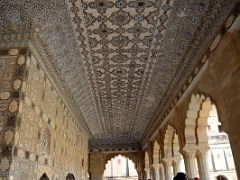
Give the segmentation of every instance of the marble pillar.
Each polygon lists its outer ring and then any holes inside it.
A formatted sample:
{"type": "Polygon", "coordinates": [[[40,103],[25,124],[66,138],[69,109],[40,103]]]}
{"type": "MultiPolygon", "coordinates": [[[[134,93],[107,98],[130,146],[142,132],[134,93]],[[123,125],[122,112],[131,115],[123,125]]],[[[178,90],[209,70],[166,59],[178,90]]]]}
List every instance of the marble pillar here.
{"type": "Polygon", "coordinates": [[[196,160],[196,150],[194,149],[184,149],[185,153],[184,159],[186,171],[187,176],[190,177],[195,177],[199,176],[197,174],[197,168],[195,158],[196,160]]]}
{"type": "Polygon", "coordinates": [[[150,179],[150,169],[149,168],[145,168],[144,171],[145,171],[146,179],[146,180],[150,179]]]}
{"type": "Polygon", "coordinates": [[[91,173],[91,178],[89,179],[94,180],[103,180],[104,179],[103,174],[104,176],[104,172],[102,171],[97,172],[91,173]]]}
{"type": "Polygon", "coordinates": [[[164,166],[161,162],[160,167],[160,180],[165,180],[165,173],[164,166]]]}
{"type": "Polygon", "coordinates": [[[156,180],[160,180],[160,164],[159,163],[155,163],[153,164],[154,172],[154,179],[156,180]]]}
{"type": "Polygon", "coordinates": [[[175,156],[173,157],[174,165],[174,175],[175,175],[179,172],[183,172],[183,170],[181,168],[181,163],[182,159],[181,156],[175,156]]]}
{"type": "Polygon", "coordinates": [[[173,166],[172,165],[173,159],[171,158],[168,158],[164,159],[164,160],[166,167],[165,176],[167,180],[169,179],[169,180],[173,178],[172,175],[172,170],[173,166]]]}
{"type": "Polygon", "coordinates": [[[208,161],[208,157],[209,147],[205,147],[207,148],[200,148],[199,151],[198,155],[199,169],[199,174],[200,178],[204,180],[204,179],[208,180],[206,179],[210,179],[209,168],[208,161]]]}

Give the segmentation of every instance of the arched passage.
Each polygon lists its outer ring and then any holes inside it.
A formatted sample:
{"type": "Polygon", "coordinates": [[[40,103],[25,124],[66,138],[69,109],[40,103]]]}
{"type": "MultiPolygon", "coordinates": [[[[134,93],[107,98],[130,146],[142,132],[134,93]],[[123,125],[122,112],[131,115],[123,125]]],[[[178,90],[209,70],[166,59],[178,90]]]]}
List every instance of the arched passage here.
{"type": "Polygon", "coordinates": [[[159,143],[155,140],[154,142],[153,149],[153,164],[158,163],[159,163],[160,159],[160,147],[159,143]]]}
{"type": "Polygon", "coordinates": [[[122,155],[119,154],[119,155],[114,156],[107,160],[105,167],[104,174],[104,178],[107,179],[112,179],[125,178],[138,179],[138,175],[135,165],[136,167],[136,165],[133,160],[132,161],[129,157],[122,155]]]}
{"type": "Polygon", "coordinates": [[[198,146],[207,146],[208,148],[208,134],[207,130],[208,124],[208,120],[209,114],[212,108],[212,106],[211,99],[208,97],[202,101],[200,109],[198,114],[197,123],[197,142],[198,146]]]}
{"type": "MultiPolygon", "coordinates": [[[[231,150],[226,133],[222,134],[217,131],[215,131],[211,136],[211,132],[209,135],[209,130],[211,131],[212,126],[215,126],[215,130],[223,130],[221,124],[218,120],[218,115],[216,106],[212,102],[211,97],[206,97],[202,95],[192,95],[191,100],[187,114],[185,133],[185,138],[186,142],[183,149],[185,153],[185,163],[188,176],[193,177],[199,177],[202,179],[211,179],[215,178],[216,174],[214,175],[213,171],[220,170],[224,169],[230,171],[227,167],[227,159],[232,159],[232,158],[227,158],[226,155],[227,154],[231,156],[231,150]],[[218,150],[214,150],[215,153],[209,155],[209,148],[211,153],[212,152],[211,148],[218,147],[218,150]],[[221,162],[218,160],[218,163],[215,162],[218,158],[223,160],[221,162]],[[228,148],[225,154],[225,147],[229,147],[228,148]],[[217,170],[215,166],[220,166],[217,170]],[[218,157],[214,157],[218,154],[218,157]],[[211,166],[209,171],[209,165],[211,166]],[[225,141],[224,143],[220,141],[225,141]],[[216,153],[221,152],[223,153],[216,153]]],[[[230,164],[234,164],[232,160],[230,160],[230,164]]],[[[237,176],[233,175],[233,179],[237,176]]],[[[232,179],[229,174],[229,179],[232,179]]]]}
{"type": "Polygon", "coordinates": [[[144,160],[145,170],[144,168],[145,172],[146,179],[150,179],[150,161],[148,152],[146,151],[144,156],[144,160]]]}
{"type": "Polygon", "coordinates": [[[68,173],[66,177],[66,180],[75,180],[75,178],[73,174],[72,173],[68,173]]]}
{"type": "Polygon", "coordinates": [[[203,95],[196,94],[195,96],[194,93],[191,97],[190,103],[189,104],[186,118],[185,123],[185,145],[183,149],[184,155],[184,161],[187,175],[190,177],[197,177],[198,175],[198,169],[196,164],[197,140],[196,134],[197,120],[198,119],[201,108],[202,103],[205,98],[203,95]]]}
{"type": "Polygon", "coordinates": [[[228,136],[223,130],[222,124],[219,122],[217,108],[215,104],[213,104],[210,98],[206,98],[203,102],[197,123],[197,132],[198,154],[199,174],[202,179],[211,179],[215,178],[219,174],[223,174],[230,179],[237,179],[234,162],[228,136]]]}
{"type": "Polygon", "coordinates": [[[208,158],[208,152],[209,148],[208,139],[208,121],[209,113],[212,107],[211,99],[208,97],[204,97],[199,108],[198,117],[196,120],[196,136],[197,152],[196,157],[197,161],[198,173],[201,179],[210,179],[209,173],[208,158]]]}
{"type": "Polygon", "coordinates": [[[185,142],[186,140],[185,146],[185,150],[186,148],[190,148],[192,149],[196,147],[196,134],[195,132],[197,120],[201,105],[204,98],[205,97],[198,94],[196,95],[192,95],[191,98],[189,105],[188,111],[187,112],[187,116],[185,122],[185,142]]]}
{"type": "Polygon", "coordinates": [[[184,165],[182,162],[182,156],[179,151],[179,143],[178,136],[174,127],[170,125],[167,126],[165,137],[164,140],[164,160],[166,168],[166,175],[167,179],[172,179],[174,175],[175,175],[180,171],[184,171],[184,165]]]}
{"type": "Polygon", "coordinates": [[[175,131],[173,127],[170,125],[168,125],[166,131],[164,141],[164,155],[165,169],[166,179],[172,179],[173,177],[173,148],[172,150],[173,144],[173,139],[174,131],[175,131]]]}
{"type": "Polygon", "coordinates": [[[172,157],[173,151],[172,153],[173,140],[174,130],[175,132],[174,128],[170,125],[167,126],[165,137],[164,140],[164,157],[165,159],[169,157],[169,158],[172,157]]]}
{"type": "Polygon", "coordinates": [[[40,178],[39,180],[49,180],[49,178],[46,173],[43,173],[43,174],[40,178]]]}
{"type": "Polygon", "coordinates": [[[153,150],[153,162],[154,176],[156,180],[161,179],[164,177],[164,169],[163,165],[161,161],[162,161],[161,156],[161,151],[159,143],[158,144],[157,140],[154,141],[153,150]],[[160,177],[161,175],[161,178],[160,177]]]}
{"type": "Polygon", "coordinates": [[[176,132],[174,132],[173,139],[173,171],[175,176],[178,172],[185,172],[185,166],[183,160],[183,158],[179,151],[180,151],[179,140],[178,136],[176,132]]]}

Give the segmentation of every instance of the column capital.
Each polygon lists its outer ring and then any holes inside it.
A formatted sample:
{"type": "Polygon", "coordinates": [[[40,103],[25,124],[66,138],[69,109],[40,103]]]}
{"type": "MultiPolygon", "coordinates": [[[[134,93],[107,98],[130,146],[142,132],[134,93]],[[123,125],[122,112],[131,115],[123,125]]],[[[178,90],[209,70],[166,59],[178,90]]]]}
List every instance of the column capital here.
{"type": "Polygon", "coordinates": [[[151,166],[155,169],[153,170],[159,170],[160,168],[160,163],[155,163],[151,166]]]}
{"type": "Polygon", "coordinates": [[[177,162],[182,160],[182,159],[181,155],[176,155],[174,156],[173,157],[173,161],[177,162]]]}
{"type": "Polygon", "coordinates": [[[146,173],[150,172],[150,168],[144,168],[144,170],[146,173]]]}
{"type": "Polygon", "coordinates": [[[183,149],[183,150],[187,155],[191,157],[191,156],[195,156],[197,151],[197,147],[194,143],[194,145],[190,144],[186,144],[184,148],[183,149]]]}
{"type": "Polygon", "coordinates": [[[173,157],[166,157],[162,160],[166,163],[167,166],[171,166],[173,159],[173,157]]]}
{"type": "Polygon", "coordinates": [[[202,153],[204,153],[208,152],[210,148],[208,144],[201,144],[197,146],[198,151],[202,153]]]}

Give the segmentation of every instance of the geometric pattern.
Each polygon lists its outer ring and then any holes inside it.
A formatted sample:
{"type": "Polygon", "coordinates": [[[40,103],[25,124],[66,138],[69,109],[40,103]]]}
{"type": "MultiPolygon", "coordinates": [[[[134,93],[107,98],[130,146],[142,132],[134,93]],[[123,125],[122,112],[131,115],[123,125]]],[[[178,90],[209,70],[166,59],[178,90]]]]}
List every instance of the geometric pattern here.
{"type": "MultiPolygon", "coordinates": [[[[171,1],[165,1],[164,7],[161,12],[159,1],[122,1],[83,1],[78,5],[72,1],[70,8],[73,14],[73,20],[78,36],[83,35],[85,30],[87,36],[83,38],[79,38],[79,43],[82,48],[83,59],[87,68],[91,85],[93,92],[93,98],[96,102],[97,113],[102,115],[102,119],[100,118],[99,123],[102,128],[103,132],[101,136],[109,139],[111,137],[116,139],[120,137],[129,140],[129,138],[140,138],[141,134],[137,134],[131,135],[140,107],[142,95],[145,90],[142,82],[147,82],[149,77],[149,72],[151,68],[148,63],[154,59],[156,55],[156,48],[152,46],[152,41],[157,41],[154,37],[157,30],[157,26],[160,22],[157,17],[162,18],[161,26],[165,26],[168,19],[168,15],[171,8],[171,1]],[[76,13],[76,7],[82,7],[84,17],[76,13]],[[80,28],[82,22],[85,22],[85,28],[80,28]]],[[[162,33],[164,34],[164,27],[162,33]]]]}
{"type": "MultiPolygon", "coordinates": [[[[96,103],[97,114],[101,114],[99,120],[99,124],[102,129],[102,134],[99,139],[92,140],[93,148],[97,146],[98,142],[102,142],[102,146],[111,147],[111,142],[125,143],[138,140],[143,136],[143,131],[156,110],[161,100],[165,96],[172,81],[177,80],[176,75],[186,74],[185,70],[181,71],[181,63],[184,68],[189,64],[189,59],[183,59],[194,38],[199,38],[199,42],[195,42],[197,46],[204,41],[200,40],[202,33],[194,34],[198,29],[201,24],[201,20],[206,14],[204,13],[209,7],[200,3],[196,6],[192,6],[191,4],[185,5],[185,9],[180,5],[182,12],[175,12],[179,4],[173,0],[128,1],[124,0],[113,1],[107,0],[106,1],[100,0],[95,1],[83,0],[81,2],[73,1],[69,2],[70,10],[79,7],[79,13],[72,12],[73,23],[76,28],[76,34],[84,37],[78,39],[86,66],[94,99],[96,103]],[[176,27],[183,31],[177,33],[176,27]],[[190,15],[194,10],[194,17],[190,15]],[[178,42],[180,44],[171,47],[178,42]],[[180,22],[183,24],[178,26],[180,22]],[[77,19],[80,21],[73,21],[77,19]]],[[[193,57],[191,64],[194,65],[196,62],[193,57]]]]}
{"type": "Polygon", "coordinates": [[[154,122],[166,113],[179,91],[207,48],[211,40],[220,30],[221,26],[233,8],[237,0],[221,0],[217,1],[211,0],[188,1],[164,0],[69,0],[65,1],[61,0],[54,3],[50,1],[29,2],[25,1],[18,3],[14,1],[1,12],[0,24],[15,20],[21,22],[32,20],[41,27],[43,33],[46,37],[49,50],[55,58],[50,62],[53,67],[66,87],[76,106],[80,111],[93,136],[90,144],[92,148],[104,146],[111,146],[141,143],[144,136],[154,122]]]}

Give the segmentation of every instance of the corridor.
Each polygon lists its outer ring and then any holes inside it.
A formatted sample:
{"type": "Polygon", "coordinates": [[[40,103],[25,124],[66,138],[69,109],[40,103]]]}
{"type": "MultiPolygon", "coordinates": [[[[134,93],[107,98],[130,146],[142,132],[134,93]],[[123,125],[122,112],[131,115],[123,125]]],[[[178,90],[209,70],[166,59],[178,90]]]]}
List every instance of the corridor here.
{"type": "Polygon", "coordinates": [[[90,0],[0,0],[0,179],[13,180],[159,180],[172,180],[179,172],[183,172],[190,178],[199,178],[203,180],[215,180],[218,175],[224,175],[229,180],[240,180],[240,135],[239,131],[240,115],[240,0],[90,0]]]}

